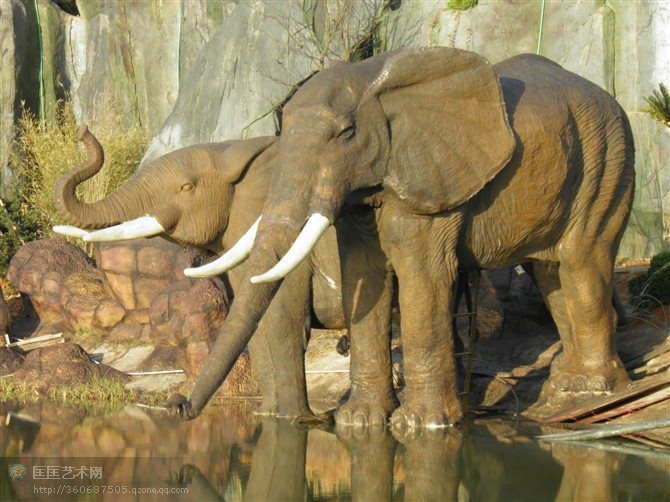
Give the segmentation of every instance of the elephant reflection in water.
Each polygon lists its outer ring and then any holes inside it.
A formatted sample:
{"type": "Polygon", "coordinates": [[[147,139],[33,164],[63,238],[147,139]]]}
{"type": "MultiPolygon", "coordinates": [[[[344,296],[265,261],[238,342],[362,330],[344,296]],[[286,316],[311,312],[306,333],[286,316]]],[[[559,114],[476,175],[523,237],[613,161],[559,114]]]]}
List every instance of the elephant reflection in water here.
{"type": "MultiPolygon", "coordinates": [[[[553,445],[548,450],[508,426],[477,427],[470,429],[413,430],[395,437],[385,428],[336,427],[336,437],[325,431],[299,429],[282,420],[264,417],[260,435],[253,452],[248,479],[241,492],[235,492],[233,497],[251,501],[328,499],[341,497],[364,501],[400,499],[409,500],[614,500],[623,493],[632,495],[639,487],[632,472],[640,472],[638,476],[655,489],[654,498],[668,496],[666,458],[646,464],[640,458],[602,451],[582,445],[553,445]],[[324,480],[334,472],[337,481],[328,487],[324,480]],[[324,450],[334,453],[324,460],[324,450]],[[349,481],[343,470],[349,468],[349,481]],[[308,463],[312,463],[312,469],[305,470],[308,463]]],[[[213,478],[208,479],[196,466],[186,464],[182,467],[179,478],[180,484],[188,486],[190,496],[198,500],[228,500],[229,491],[217,490],[213,478]]],[[[242,472],[238,479],[246,479],[242,472]]]]}

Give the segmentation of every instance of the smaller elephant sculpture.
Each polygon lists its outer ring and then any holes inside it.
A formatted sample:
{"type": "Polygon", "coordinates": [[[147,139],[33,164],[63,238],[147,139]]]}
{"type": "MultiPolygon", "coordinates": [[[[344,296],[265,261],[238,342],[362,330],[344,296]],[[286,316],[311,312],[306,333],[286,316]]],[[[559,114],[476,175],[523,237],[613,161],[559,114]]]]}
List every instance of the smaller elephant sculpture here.
{"type": "MultiPolygon", "coordinates": [[[[88,158],[83,164],[64,175],[57,184],[55,194],[57,207],[62,217],[73,226],[55,226],[56,232],[94,242],[124,240],[157,235],[174,242],[206,249],[218,254],[229,249],[259,217],[266,198],[273,167],[272,147],[277,138],[267,137],[186,147],[160,157],[103,200],[92,203],[83,203],[75,195],[76,185],[95,175],[103,165],[104,151],[96,138],[84,127],[78,135],[88,150],[88,158]]],[[[312,414],[307,401],[304,362],[304,353],[310,322],[331,329],[342,329],[344,325],[341,303],[341,285],[336,237],[334,229],[315,252],[311,261],[282,288],[258,326],[256,335],[249,344],[253,372],[260,385],[263,402],[257,413],[292,417],[312,414]]],[[[237,270],[227,275],[228,284],[234,296],[242,289],[241,274],[237,270]]]]}

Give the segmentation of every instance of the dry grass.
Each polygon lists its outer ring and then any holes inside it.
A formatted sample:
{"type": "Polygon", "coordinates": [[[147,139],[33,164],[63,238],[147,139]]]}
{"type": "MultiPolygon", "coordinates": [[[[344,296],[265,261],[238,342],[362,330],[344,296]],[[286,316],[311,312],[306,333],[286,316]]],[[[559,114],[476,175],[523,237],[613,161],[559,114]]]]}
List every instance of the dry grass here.
{"type": "MultiPolygon", "coordinates": [[[[86,158],[84,149],[77,139],[78,126],[71,103],[67,101],[59,103],[55,119],[45,124],[40,123],[39,119],[25,111],[19,122],[19,133],[10,157],[11,166],[26,180],[26,188],[22,194],[23,201],[40,223],[43,235],[51,235],[51,226],[66,223],[57,212],[54,203],[54,187],[56,182],[64,173],[80,164],[86,158]]],[[[112,104],[101,105],[100,115],[105,120],[94,120],[99,125],[92,130],[105,149],[105,164],[98,174],[78,187],[78,197],[87,202],[99,200],[122,184],[133,174],[145,151],[148,139],[146,133],[138,126],[129,128],[123,125],[122,117],[115,111],[112,104]]]]}
{"type": "Polygon", "coordinates": [[[4,378],[0,378],[0,402],[4,402],[11,401],[20,404],[24,404],[28,402],[36,401],[40,396],[38,386],[33,384],[29,384],[24,382],[18,381],[11,377],[5,376],[4,378]]]}
{"type": "Polygon", "coordinates": [[[44,392],[40,392],[39,385],[22,382],[10,377],[0,379],[0,401],[10,401],[22,404],[35,401],[41,398],[46,398],[62,407],[83,409],[92,414],[104,414],[119,411],[129,404],[140,403],[151,405],[161,405],[168,401],[168,392],[161,392],[148,394],[129,389],[121,382],[104,379],[94,379],[88,382],[65,385],[53,386],[44,392]]]}

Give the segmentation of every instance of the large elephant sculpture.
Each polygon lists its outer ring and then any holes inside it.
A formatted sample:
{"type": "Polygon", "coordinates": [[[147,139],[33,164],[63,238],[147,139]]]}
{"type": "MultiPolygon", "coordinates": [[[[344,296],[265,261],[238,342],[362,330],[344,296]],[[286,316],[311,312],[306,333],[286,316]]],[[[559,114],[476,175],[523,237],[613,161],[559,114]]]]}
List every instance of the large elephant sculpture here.
{"type": "MultiPolygon", "coordinates": [[[[75,189],[78,184],[95,175],[103,165],[104,155],[102,146],[85,127],[79,134],[88,151],[88,159],[80,166],[65,174],[57,184],[55,193],[57,208],[66,221],[78,227],[62,226],[54,228],[58,232],[92,241],[111,241],[159,235],[174,242],[208,249],[216,253],[229,249],[259,217],[264,202],[267,196],[274,156],[271,149],[277,138],[267,137],[187,147],[168,154],[156,160],[103,200],[93,203],[85,203],[76,198],[75,189]]],[[[258,327],[258,334],[249,345],[253,371],[260,384],[263,402],[257,413],[292,417],[311,414],[307,400],[304,365],[304,351],[311,314],[315,323],[331,328],[342,328],[344,322],[341,305],[341,286],[336,237],[334,228],[313,255],[313,259],[281,289],[258,327]]],[[[244,271],[235,269],[226,276],[234,296],[238,292],[244,271]]]]}
{"type": "MultiPolygon", "coordinates": [[[[627,384],[629,378],[617,354],[613,334],[616,323],[611,301],[614,259],[629,216],[634,189],[634,146],[628,118],[615,100],[602,89],[545,58],[533,55],[517,56],[493,65],[477,54],[452,48],[421,48],[384,53],[360,62],[335,65],[315,75],[296,92],[283,110],[283,129],[276,145],[278,162],[260,223],[237,251],[248,258],[245,278],[222,331],[189,399],[176,395],[171,404],[187,418],[197,417],[232,365],[284,278],[303,261],[324,233],[344,215],[361,221],[359,234],[344,233],[340,239],[344,307],[350,323],[352,393],[348,404],[336,415],[339,423],[370,421],[394,408],[389,378],[368,362],[387,358],[387,332],[367,329],[390,316],[390,274],[397,274],[406,388],[404,403],[392,413],[391,423],[399,427],[438,427],[458,422],[463,416],[457,390],[453,333],[450,320],[454,285],[459,270],[495,268],[532,261],[535,276],[561,335],[562,354],[554,361],[546,388],[550,394],[605,393],[627,384]]],[[[220,257],[221,271],[229,265],[230,255],[220,257]]]]}

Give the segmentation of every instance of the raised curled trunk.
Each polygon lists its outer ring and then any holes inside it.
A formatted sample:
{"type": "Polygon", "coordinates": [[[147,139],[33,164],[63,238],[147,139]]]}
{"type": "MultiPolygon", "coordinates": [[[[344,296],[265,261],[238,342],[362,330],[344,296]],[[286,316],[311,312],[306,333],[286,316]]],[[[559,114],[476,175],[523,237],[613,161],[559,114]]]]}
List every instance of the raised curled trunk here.
{"type": "Polygon", "coordinates": [[[79,200],[76,194],[77,186],[97,174],[103,166],[104,160],[104,152],[102,146],[85,125],[79,132],[78,139],[86,145],[87,159],[79,166],[69,171],[58,180],[55,187],[55,205],[61,216],[71,225],[85,229],[105,228],[143,215],[143,198],[137,182],[128,183],[102,200],[92,203],[86,203],[79,200]]]}
{"type": "Polygon", "coordinates": [[[261,223],[259,234],[249,259],[245,276],[241,281],[230,311],[205,365],[196,382],[190,397],[191,407],[190,418],[197,416],[223,382],[251,338],[280,286],[281,281],[258,284],[251,284],[250,277],[262,273],[276,264],[280,257],[284,255],[297,236],[299,228],[294,226],[276,222],[265,226],[261,223]]]}

